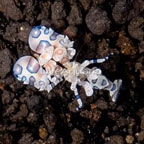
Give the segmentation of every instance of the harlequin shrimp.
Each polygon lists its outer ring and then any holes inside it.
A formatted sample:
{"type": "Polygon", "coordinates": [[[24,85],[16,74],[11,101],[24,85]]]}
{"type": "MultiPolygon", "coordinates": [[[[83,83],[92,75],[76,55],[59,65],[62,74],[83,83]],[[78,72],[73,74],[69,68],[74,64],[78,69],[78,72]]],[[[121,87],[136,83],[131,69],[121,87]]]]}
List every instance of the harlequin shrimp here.
{"type": "Polygon", "coordinates": [[[78,91],[78,86],[82,86],[84,88],[86,96],[92,96],[95,89],[101,89],[109,91],[109,94],[113,102],[115,102],[119,94],[119,91],[122,84],[122,80],[118,79],[112,82],[107,78],[102,73],[101,69],[94,67],[91,69],[87,67],[91,64],[102,63],[109,59],[109,57],[113,55],[113,53],[105,57],[100,59],[86,60],[82,63],[77,62],[72,60],[76,53],[76,51],[73,47],[74,42],[70,40],[67,36],[54,32],[51,28],[47,28],[44,26],[37,26],[32,29],[29,35],[29,40],[28,38],[29,45],[32,50],[38,54],[37,59],[31,56],[24,56],[18,59],[13,68],[13,72],[15,77],[19,80],[23,82],[23,84],[28,84],[32,85],[41,91],[46,90],[49,92],[58,84],[62,81],[65,80],[71,83],[70,89],[74,92],[78,105],[77,110],[82,109],[83,104],[78,91]]]}

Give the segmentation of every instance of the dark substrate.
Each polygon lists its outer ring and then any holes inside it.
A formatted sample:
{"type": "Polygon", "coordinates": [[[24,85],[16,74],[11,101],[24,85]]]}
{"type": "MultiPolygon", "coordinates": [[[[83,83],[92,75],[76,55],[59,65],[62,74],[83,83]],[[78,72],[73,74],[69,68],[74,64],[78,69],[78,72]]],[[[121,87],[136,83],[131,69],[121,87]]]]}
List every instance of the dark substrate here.
{"type": "Polygon", "coordinates": [[[81,143],[86,144],[144,144],[144,97],[143,95],[144,81],[144,1],[142,0],[0,0],[0,144],[58,144],[79,144],[81,143]],[[84,106],[79,112],[75,111],[77,104],[68,82],[63,81],[48,94],[46,91],[40,92],[35,88],[28,85],[24,85],[14,78],[12,71],[13,66],[17,59],[25,55],[33,55],[34,53],[29,47],[27,40],[30,30],[37,25],[42,25],[53,28],[56,32],[67,35],[75,42],[74,45],[77,51],[76,61],[81,62],[87,59],[101,58],[114,51],[114,56],[104,63],[96,66],[102,69],[103,73],[112,81],[121,78],[124,82],[118,99],[116,103],[112,103],[107,91],[96,91],[92,97],[86,97],[84,90],[80,86],[79,90],[84,106]]]}

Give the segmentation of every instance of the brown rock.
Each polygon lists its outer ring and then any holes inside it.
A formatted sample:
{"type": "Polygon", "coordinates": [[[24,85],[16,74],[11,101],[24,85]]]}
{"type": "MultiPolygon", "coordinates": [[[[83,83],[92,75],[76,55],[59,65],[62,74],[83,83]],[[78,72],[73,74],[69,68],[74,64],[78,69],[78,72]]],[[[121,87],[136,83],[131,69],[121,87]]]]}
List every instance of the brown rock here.
{"type": "Polygon", "coordinates": [[[64,34],[68,36],[69,38],[73,38],[77,36],[77,31],[78,31],[77,27],[73,26],[69,26],[69,28],[68,26],[64,32],[64,34]]]}
{"type": "Polygon", "coordinates": [[[1,57],[0,62],[0,78],[5,78],[6,75],[11,71],[12,67],[11,54],[9,50],[9,49],[6,48],[6,49],[1,50],[0,53],[0,59],[1,57]]]}
{"type": "Polygon", "coordinates": [[[138,134],[137,139],[139,141],[144,141],[144,130],[142,131],[138,134]]]}
{"type": "Polygon", "coordinates": [[[141,120],[141,129],[144,130],[144,115],[141,120]]]}
{"type": "Polygon", "coordinates": [[[81,144],[83,141],[84,137],[83,132],[79,130],[76,128],[71,131],[72,141],[73,139],[72,144],[81,144]]]}
{"type": "Polygon", "coordinates": [[[64,4],[62,0],[55,0],[55,1],[51,7],[52,15],[52,19],[55,20],[61,20],[66,17],[66,13],[64,9],[64,4]]]}
{"type": "Polygon", "coordinates": [[[111,23],[108,17],[107,18],[107,14],[106,11],[103,10],[97,7],[98,8],[92,7],[89,11],[87,15],[86,16],[85,21],[87,25],[87,26],[92,33],[97,35],[101,35],[106,32],[109,31],[110,27],[110,23],[111,23]]]}
{"type": "Polygon", "coordinates": [[[68,17],[67,18],[69,25],[78,25],[82,24],[82,15],[80,7],[78,5],[74,4],[75,5],[72,5],[70,13],[68,17]]]}
{"type": "Polygon", "coordinates": [[[18,141],[18,144],[32,144],[33,140],[32,134],[30,133],[25,133],[27,134],[23,134],[22,138],[18,141]]]}
{"type": "Polygon", "coordinates": [[[22,19],[23,17],[22,13],[19,8],[15,5],[14,0],[1,0],[0,3],[0,11],[4,13],[5,16],[10,18],[16,21],[22,19]]]}
{"type": "Polygon", "coordinates": [[[112,136],[110,138],[110,143],[108,144],[124,144],[124,140],[122,136],[116,135],[112,136]]]}
{"type": "Polygon", "coordinates": [[[25,15],[25,20],[29,22],[31,25],[35,25],[36,17],[38,13],[37,9],[36,5],[37,7],[37,0],[23,0],[23,3],[25,7],[23,13],[24,17],[25,15]]]}
{"type": "Polygon", "coordinates": [[[97,108],[102,109],[100,110],[104,110],[108,109],[108,103],[105,101],[101,99],[98,99],[95,104],[97,108]]]}
{"type": "Polygon", "coordinates": [[[96,109],[95,109],[92,111],[93,115],[92,119],[95,121],[99,121],[100,117],[101,119],[102,112],[100,110],[96,109]]]}
{"type": "Polygon", "coordinates": [[[128,26],[128,31],[131,36],[132,37],[136,39],[141,41],[142,39],[143,41],[144,36],[144,32],[142,27],[141,27],[144,23],[144,18],[142,17],[135,17],[137,18],[133,18],[130,22],[128,26]]]}
{"type": "Polygon", "coordinates": [[[114,19],[116,23],[123,24],[126,22],[128,13],[128,8],[127,4],[125,0],[120,0],[122,1],[118,1],[115,5],[112,12],[113,19],[114,19]]]}
{"type": "Polygon", "coordinates": [[[121,53],[125,55],[135,55],[136,53],[136,49],[133,44],[130,38],[126,37],[124,31],[120,31],[122,32],[119,32],[119,37],[117,41],[117,44],[116,44],[119,48],[120,46],[121,53]]]}
{"type": "Polygon", "coordinates": [[[22,41],[26,43],[28,43],[28,40],[29,34],[31,30],[31,28],[29,24],[25,22],[26,23],[22,23],[19,25],[18,34],[18,38],[22,41]]]}
{"type": "Polygon", "coordinates": [[[89,9],[91,2],[91,0],[80,0],[81,3],[85,11],[87,11],[89,9]]]}
{"type": "Polygon", "coordinates": [[[140,55],[142,53],[144,53],[144,40],[140,42],[139,47],[139,51],[140,55]]]}
{"type": "Polygon", "coordinates": [[[44,138],[45,140],[48,134],[46,128],[39,128],[39,136],[42,137],[40,138],[44,140],[44,138]]]}
{"type": "Polygon", "coordinates": [[[134,138],[133,136],[129,135],[126,137],[126,140],[127,144],[133,144],[134,138]]]}
{"type": "Polygon", "coordinates": [[[17,22],[13,23],[15,22],[10,22],[8,26],[7,24],[6,30],[3,36],[4,38],[5,39],[13,43],[15,43],[18,39],[17,32],[18,34],[17,28],[19,27],[19,23],[17,22]]]}

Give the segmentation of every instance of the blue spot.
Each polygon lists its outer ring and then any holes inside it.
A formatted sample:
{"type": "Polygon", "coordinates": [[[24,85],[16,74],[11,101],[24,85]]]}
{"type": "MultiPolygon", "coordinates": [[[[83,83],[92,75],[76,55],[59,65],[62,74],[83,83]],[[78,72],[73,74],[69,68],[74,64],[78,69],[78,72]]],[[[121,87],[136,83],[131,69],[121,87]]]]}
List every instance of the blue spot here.
{"type": "Polygon", "coordinates": [[[35,81],[36,81],[34,77],[32,76],[30,76],[29,80],[29,84],[32,86],[34,86],[35,81]]]}
{"type": "Polygon", "coordinates": [[[43,27],[41,26],[36,26],[35,28],[41,29],[43,27]]]}
{"type": "Polygon", "coordinates": [[[113,84],[113,88],[112,86],[111,91],[115,90],[116,88],[116,86],[114,82],[113,84]]]}
{"type": "Polygon", "coordinates": [[[39,85],[44,85],[46,83],[44,81],[40,80],[39,83],[39,85]]]}
{"type": "Polygon", "coordinates": [[[55,86],[55,85],[52,81],[51,86],[53,89],[55,86]]]}
{"type": "Polygon", "coordinates": [[[30,34],[32,37],[33,38],[37,38],[41,35],[41,31],[40,30],[41,26],[37,26],[33,28],[30,34]]]}
{"type": "Polygon", "coordinates": [[[45,82],[41,80],[40,79],[39,84],[40,88],[43,87],[45,87],[45,82]]]}
{"type": "Polygon", "coordinates": [[[59,43],[62,45],[64,45],[64,40],[62,39],[58,41],[60,42],[59,43]]]}
{"type": "Polygon", "coordinates": [[[51,39],[52,41],[56,40],[58,33],[54,32],[53,33],[50,37],[50,41],[51,39]]]}
{"type": "Polygon", "coordinates": [[[13,69],[14,76],[17,78],[18,78],[18,75],[22,74],[23,67],[21,65],[17,64],[16,64],[13,69]]]}
{"type": "Polygon", "coordinates": [[[47,35],[49,33],[49,29],[47,28],[45,28],[44,33],[45,34],[47,35]]]}
{"type": "Polygon", "coordinates": [[[96,86],[94,86],[93,89],[100,89],[96,86]]]}
{"type": "Polygon", "coordinates": [[[102,80],[102,81],[101,85],[104,86],[107,84],[106,80],[102,80]]]}
{"type": "Polygon", "coordinates": [[[14,73],[15,78],[17,79],[18,77],[18,75],[14,73]]]}
{"type": "Polygon", "coordinates": [[[76,95],[76,99],[80,99],[80,96],[78,95],[76,95]]]}
{"type": "Polygon", "coordinates": [[[26,80],[26,76],[24,76],[20,79],[24,82],[26,80]]]}
{"type": "Polygon", "coordinates": [[[82,108],[78,106],[77,109],[78,111],[82,108]]]}
{"type": "Polygon", "coordinates": [[[93,82],[91,83],[96,84],[97,80],[97,79],[91,81],[93,82]]]}
{"type": "Polygon", "coordinates": [[[93,63],[97,63],[97,60],[95,59],[94,58],[93,63]]]}

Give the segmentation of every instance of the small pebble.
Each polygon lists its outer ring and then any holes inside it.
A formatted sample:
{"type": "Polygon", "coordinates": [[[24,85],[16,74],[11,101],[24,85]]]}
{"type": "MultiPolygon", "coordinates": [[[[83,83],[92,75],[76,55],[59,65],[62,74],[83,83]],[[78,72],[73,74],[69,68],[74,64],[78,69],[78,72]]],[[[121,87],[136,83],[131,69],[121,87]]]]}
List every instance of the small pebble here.
{"type": "Polygon", "coordinates": [[[133,144],[134,138],[133,136],[129,135],[127,137],[126,135],[126,140],[127,144],[133,144]]]}
{"type": "Polygon", "coordinates": [[[45,140],[48,134],[46,128],[39,128],[39,135],[41,138],[41,139],[45,140]]]}

